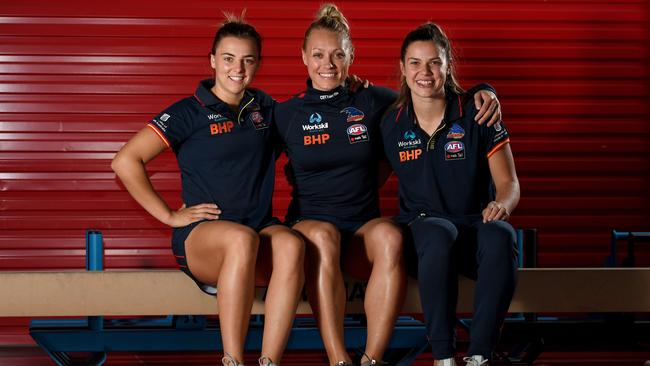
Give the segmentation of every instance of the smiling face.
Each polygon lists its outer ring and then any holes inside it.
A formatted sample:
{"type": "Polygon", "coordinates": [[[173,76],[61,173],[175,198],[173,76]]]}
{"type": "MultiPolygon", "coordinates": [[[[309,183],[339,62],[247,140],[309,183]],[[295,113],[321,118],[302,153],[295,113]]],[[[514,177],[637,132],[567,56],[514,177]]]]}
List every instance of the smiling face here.
{"type": "Polygon", "coordinates": [[[259,51],[254,40],[247,38],[240,38],[232,36],[227,36],[220,40],[214,52],[210,57],[211,66],[215,72],[215,86],[212,91],[223,101],[231,105],[238,105],[242,97],[245,90],[252,81],[259,66],[259,51]]]}
{"type": "Polygon", "coordinates": [[[303,63],[307,66],[309,76],[315,89],[323,91],[330,91],[343,84],[348,75],[348,71],[352,60],[351,49],[344,44],[343,37],[336,33],[325,29],[316,29],[311,32],[302,52],[303,63]]]}
{"type": "Polygon", "coordinates": [[[435,98],[444,97],[445,92],[444,88],[449,69],[449,62],[444,51],[432,41],[415,41],[410,44],[406,50],[404,57],[400,63],[401,72],[411,92],[411,98],[435,98]]]}

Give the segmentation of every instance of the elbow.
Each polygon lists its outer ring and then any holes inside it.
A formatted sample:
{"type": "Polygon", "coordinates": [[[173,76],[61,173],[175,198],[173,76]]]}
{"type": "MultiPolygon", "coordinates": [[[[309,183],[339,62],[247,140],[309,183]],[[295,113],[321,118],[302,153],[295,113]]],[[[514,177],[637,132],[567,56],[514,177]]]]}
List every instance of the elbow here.
{"type": "Polygon", "coordinates": [[[127,162],[125,156],[120,152],[122,151],[118,151],[115,156],[111,162],[111,168],[115,173],[118,177],[120,177],[126,168],[127,162]]]}

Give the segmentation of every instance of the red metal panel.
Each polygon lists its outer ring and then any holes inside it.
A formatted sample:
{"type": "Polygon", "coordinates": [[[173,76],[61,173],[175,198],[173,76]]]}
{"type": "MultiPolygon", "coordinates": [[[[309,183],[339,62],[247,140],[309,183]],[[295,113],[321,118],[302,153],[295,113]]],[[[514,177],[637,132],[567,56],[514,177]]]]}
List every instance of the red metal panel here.
{"type": "MultiPolygon", "coordinates": [[[[609,227],[642,229],[648,225],[648,117],[647,16],[643,2],[576,1],[569,3],[508,2],[384,3],[356,1],[340,4],[352,23],[358,56],[352,70],[383,84],[394,85],[397,67],[395,57],[403,33],[430,16],[445,26],[456,43],[462,62],[461,75],[466,84],[487,80],[497,87],[511,131],[524,195],[514,223],[540,228],[543,265],[559,264],[549,259],[558,249],[567,252],[572,248],[554,242],[574,243],[578,248],[599,238],[605,244],[609,227]],[[585,235],[570,237],[569,227],[585,235]]],[[[75,0],[55,5],[45,2],[5,1],[0,13],[0,178],[3,228],[17,235],[30,231],[42,245],[50,232],[80,229],[90,225],[106,230],[130,230],[159,227],[157,242],[165,241],[166,231],[131,200],[109,169],[113,153],[158,110],[192,91],[197,79],[209,75],[206,54],[222,6],[210,1],[193,2],[192,7],[172,2],[143,2],[107,6],[75,0]]],[[[248,17],[265,36],[265,61],[255,84],[282,99],[301,89],[305,74],[298,57],[301,34],[316,9],[317,2],[229,2],[228,9],[248,8],[248,17]],[[292,8],[290,17],[283,9],[292,8]]],[[[168,152],[149,166],[153,181],[171,204],[179,204],[178,174],[174,158],[168,152]]],[[[396,212],[395,181],[391,181],[383,192],[383,206],[388,215],[396,212]]],[[[279,177],[275,212],[281,216],[289,198],[286,183],[279,177]]],[[[68,232],[64,239],[79,244],[78,238],[68,232]]],[[[607,246],[600,245],[593,251],[603,256],[607,246]]],[[[69,248],[59,241],[52,249],[69,248]]],[[[29,249],[29,237],[20,240],[29,249]]],[[[131,240],[141,242],[135,233],[131,240]]]]}
{"type": "MultiPolygon", "coordinates": [[[[169,251],[169,230],[148,215],[128,195],[110,170],[110,161],[116,150],[162,108],[193,92],[197,80],[211,75],[206,55],[223,9],[238,12],[246,6],[248,18],[264,35],[264,60],[255,84],[281,100],[303,89],[306,73],[299,56],[302,35],[320,1],[193,1],[190,7],[185,2],[144,0],[116,2],[9,0],[0,9],[0,270],[83,268],[83,229],[92,227],[103,231],[107,242],[107,268],[174,267],[169,251]]],[[[397,55],[402,36],[410,29],[429,18],[443,25],[455,42],[461,63],[460,72],[464,86],[486,80],[497,88],[509,129],[522,187],[522,201],[512,220],[517,226],[539,228],[541,266],[600,266],[607,255],[610,229],[650,230],[650,81],[650,18],[645,0],[548,2],[511,0],[498,2],[444,1],[377,2],[368,0],[339,3],[350,21],[357,51],[352,71],[385,86],[397,86],[397,55]]],[[[180,206],[179,177],[173,154],[167,152],[148,166],[154,183],[171,206],[180,206]]],[[[392,178],[382,190],[382,207],[386,216],[396,212],[396,182],[392,178]]],[[[280,175],[274,200],[276,215],[283,216],[288,204],[289,187],[280,175]]],[[[650,252],[639,257],[644,264],[650,263],[650,252]]]]}

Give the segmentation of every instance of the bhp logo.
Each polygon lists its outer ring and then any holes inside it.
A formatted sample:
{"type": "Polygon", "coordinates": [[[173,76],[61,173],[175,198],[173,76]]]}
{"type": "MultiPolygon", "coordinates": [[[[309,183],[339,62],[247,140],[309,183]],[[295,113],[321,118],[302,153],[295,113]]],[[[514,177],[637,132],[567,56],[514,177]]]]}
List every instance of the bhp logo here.
{"type": "Polygon", "coordinates": [[[406,162],[404,161],[414,160],[418,159],[421,155],[422,153],[422,149],[413,149],[415,150],[400,151],[399,154],[400,162],[406,162]]]}
{"type": "Polygon", "coordinates": [[[326,133],[326,134],[309,135],[305,136],[304,137],[304,145],[306,145],[324,144],[330,139],[330,135],[326,133]]]}
{"type": "Polygon", "coordinates": [[[220,134],[227,133],[231,132],[232,129],[234,125],[235,124],[231,121],[224,121],[226,122],[216,123],[210,124],[210,129],[211,135],[215,135],[220,134]]]}

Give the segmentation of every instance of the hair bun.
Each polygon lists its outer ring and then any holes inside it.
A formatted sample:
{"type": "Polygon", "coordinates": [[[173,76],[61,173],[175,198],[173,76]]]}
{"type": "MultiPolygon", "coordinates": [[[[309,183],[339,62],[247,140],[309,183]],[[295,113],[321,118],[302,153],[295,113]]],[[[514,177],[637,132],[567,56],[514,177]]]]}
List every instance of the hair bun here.
{"type": "Polygon", "coordinates": [[[323,19],[330,19],[343,26],[344,29],[349,32],[350,28],[347,20],[340,11],[337,6],[331,3],[326,3],[321,6],[317,13],[316,17],[316,21],[323,19]]]}
{"type": "Polygon", "coordinates": [[[232,23],[243,24],[247,23],[245,21],[246,9],[243,9],[240,15],[238,16],[231,12],[223,11],[224,20],[222,24],[223,25],[229,24],[232,23]]]}

